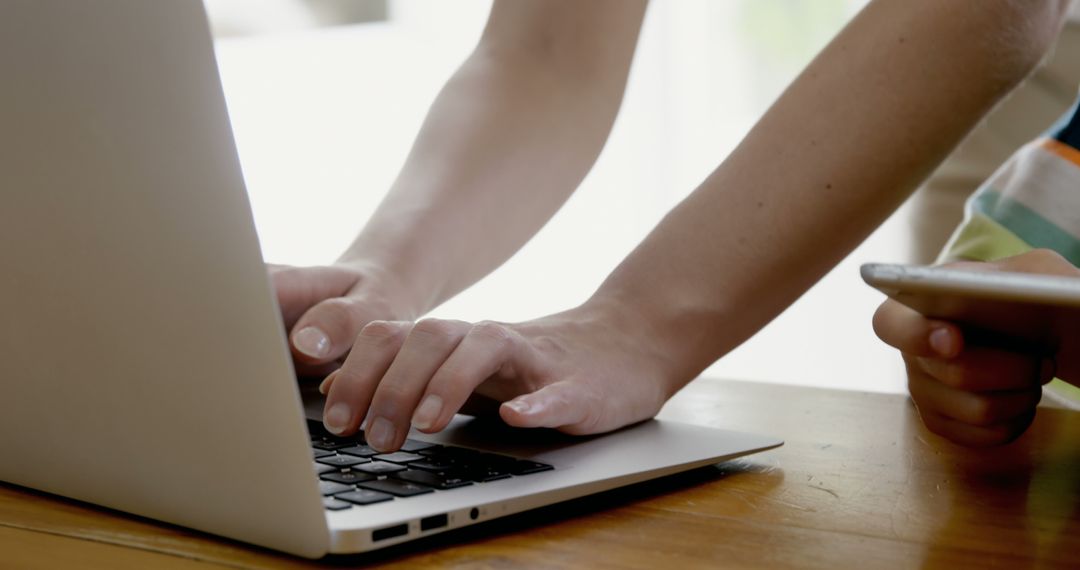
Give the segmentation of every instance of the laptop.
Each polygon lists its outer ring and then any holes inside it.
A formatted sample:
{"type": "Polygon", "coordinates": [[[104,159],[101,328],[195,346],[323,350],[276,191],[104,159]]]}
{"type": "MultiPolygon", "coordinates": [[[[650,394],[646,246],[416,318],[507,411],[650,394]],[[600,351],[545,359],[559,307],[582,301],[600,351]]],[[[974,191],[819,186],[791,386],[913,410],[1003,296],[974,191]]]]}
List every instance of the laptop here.
{"type": "Polygon", "coordinates": [[[361,435],[343,440],[320,430],[317,400],[309,421],[291,364],[282,323],[261,255],[217,72],[206,14],[199,0],[72,2],[68,0],[9,0],[0,7],[0,338],[0,480],[307,557],[367,551],[779,446],[778,439],[653,420],[599,437],[576,438],[545,431],[514,430],[490,420],[458,416],[442,434],[412,436],[402,451],[385,457],[367,450],[361,435]]]}

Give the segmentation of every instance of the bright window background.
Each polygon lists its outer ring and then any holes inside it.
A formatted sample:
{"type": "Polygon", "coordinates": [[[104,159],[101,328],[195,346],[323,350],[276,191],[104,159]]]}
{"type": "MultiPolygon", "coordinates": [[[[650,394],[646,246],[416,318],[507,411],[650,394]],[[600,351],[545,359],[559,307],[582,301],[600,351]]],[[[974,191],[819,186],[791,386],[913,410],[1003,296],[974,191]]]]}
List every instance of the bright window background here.
{"type": "MultiPolygon", "coordinates": [[[[489,0],[392,0],[384,6],[385,21],[327,27],[298,0],[259,0],[261,20],[246,30],[239,6],[252,0],[210,0],[211,13],[231,26],[218,42],[219,63],[265,258],[282,264],[329,264],[351,240],[391,184],[434,95],[473,47],[486,18],[489,0]]],[[[673,205],[688,194],[732,149],[785,86],[863,2],[854,0],[654,0],[646,19],[622,110],[603,155],[580,189],[547,227],[510,261],[480,283],[434,311],[435,316],[465,319],[522,320],[580,304],[673,205]]],[[[903,391],[903,373],[897,357],[873,336],[869,319],[882,297],[861,283],[857,266],[864,261],[904,261],[907,257],[907,227],[902,214],[895,216],[835,270],[760,334],[709,369],[708,376],[891,392],[903,391]]]]}

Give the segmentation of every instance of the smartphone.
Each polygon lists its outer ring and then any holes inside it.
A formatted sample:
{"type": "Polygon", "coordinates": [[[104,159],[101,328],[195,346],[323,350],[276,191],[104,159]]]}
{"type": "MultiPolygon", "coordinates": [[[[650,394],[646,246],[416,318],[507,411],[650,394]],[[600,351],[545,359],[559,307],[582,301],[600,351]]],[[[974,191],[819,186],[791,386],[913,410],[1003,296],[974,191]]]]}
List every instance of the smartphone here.
{"type": "Polygon", "coordinates": [[[861,274],[864,281],[899,302],[928,317],[949,320],[987,331],[1015,336],[1044,338],[1060,334],[1065,327],[1074,330],[1080,325],[1080,278],[994,271],[984,271],[934,266],[913,266],[872,263],[861,266],[861,274]]]}

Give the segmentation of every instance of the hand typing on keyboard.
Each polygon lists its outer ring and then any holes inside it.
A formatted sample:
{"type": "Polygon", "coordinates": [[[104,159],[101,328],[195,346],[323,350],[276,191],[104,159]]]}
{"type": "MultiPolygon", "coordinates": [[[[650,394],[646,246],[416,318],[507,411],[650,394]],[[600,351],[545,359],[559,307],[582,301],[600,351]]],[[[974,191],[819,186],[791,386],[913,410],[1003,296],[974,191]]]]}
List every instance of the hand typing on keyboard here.
{"type": "Polygon", "coordinates": [[[517,427],[549,427],[573,434],[599,433],[652,417],[677,387],[665,370],[668,359],[647,338],[629,310],[610,303],[588,303],[576,309],[520,324],[478,323],[430,319],[417,322],[374,321],[362,329],[344,365],[326,379],[319,389],[328,395],[324,417],[327,430],[338,435],[354,434],[365,420],[366,445],[383,452],[401,448],[411,425],[427,433],[441,431],[474,392],[503,403],[498,411],[504,422],[517,427]]]}
{"type": "Polygon", "coordinates": [[[289,343],[297,373],[303,376],[319,376],[328,374],[340,366],[360,329],[372,320],[411,318],[412,313],[403,308],[403,303],[388,292],[394,288],[388,285],[384,272],[376,271],[374,265],[339,263],[331,266],[309,267],[296,267],[280,265],[269,265],[268,270],[274,286],[286,329],[289,333],[289,343]]]}

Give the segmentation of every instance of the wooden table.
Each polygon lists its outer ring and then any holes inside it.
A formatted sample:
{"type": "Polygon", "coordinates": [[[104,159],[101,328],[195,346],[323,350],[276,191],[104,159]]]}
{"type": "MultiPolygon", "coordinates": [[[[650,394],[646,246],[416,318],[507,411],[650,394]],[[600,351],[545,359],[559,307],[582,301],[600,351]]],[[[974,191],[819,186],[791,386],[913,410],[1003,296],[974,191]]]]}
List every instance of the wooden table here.
{"type": "Polygon", "coordinates": [[[756,456],[443,535],[374,554],[313,562],[0,484],[0,567],[196,568],[354,566],[380,564],[400,568],[659,568],[665,570],[700,567],[811,568],[983,568],[1080,567],[1080,412],[1042,408],[1030,432],[1013,445],[988,451],[967,450],[944,442],[927,432],[904,396],[874,394],[702,379],[677,396],[664,410],[661,417],[777,435],[787,440],[785,447],[756,456]]]}

